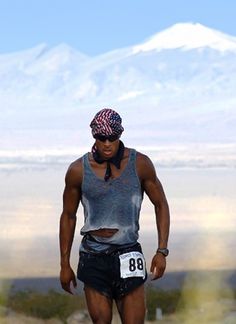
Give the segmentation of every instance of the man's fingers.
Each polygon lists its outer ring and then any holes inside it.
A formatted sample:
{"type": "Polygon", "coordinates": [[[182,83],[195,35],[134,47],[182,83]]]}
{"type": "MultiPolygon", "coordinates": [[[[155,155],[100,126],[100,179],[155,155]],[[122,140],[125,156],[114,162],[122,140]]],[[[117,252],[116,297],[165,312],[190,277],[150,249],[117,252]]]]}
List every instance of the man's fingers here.
{"type": "Polygon", "coordinates": [[[69,284],[67,283],[62,283],[62,288],[67,292],[73,295],[73,294],[70,287],[70,282],[69,284]]]}
{"type": "Polygon", "coordinates": [[[164,269],[159,268],[155,267],[154,271],[152,271],[152,273],[153,275],[151,280],[155,280],[161,278],[163,276],[164,270],[164,269]]]}
{"type": "Polygon", "coordinates": [[[166,261],[164,256],[160,254],[156,254],[153,258],[151,264],[150,270],[152,274],[153,275],[151,280],[155,280],[162,277],[165,271],[166,265],[166,261]]]}
{"type": "Polygon", "coordinates": [[[76,278],[74,273],[72,269],[70,268],[64,268],[66,269],[62,269],[60,273],[60,279],[61,285],[63,289],[64,290],[69,293],[73,295],[73,291],[72,286],[72,284],[75,289],[77,286],[76,278]]]}
{"type": "Polygon", "coordinates": [[[155,266],[153,260],[151,263],[150,272],[153,273],[155,269],[155,266]]]}
{"type": "Polygon", "coordinates": [[[154,280],[158,278],[158,275],[157,268],[154,268],[153,272],[152,270],[152,279],[150,280],[154,280]]]}

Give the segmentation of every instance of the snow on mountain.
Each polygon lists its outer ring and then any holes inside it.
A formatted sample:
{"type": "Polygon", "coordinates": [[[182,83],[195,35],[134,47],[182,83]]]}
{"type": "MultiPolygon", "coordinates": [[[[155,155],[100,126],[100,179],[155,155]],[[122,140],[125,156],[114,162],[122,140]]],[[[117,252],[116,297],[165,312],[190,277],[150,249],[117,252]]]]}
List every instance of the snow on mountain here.
{"type": "Polygon", "coordinates": [[[8,54],[1,54],[0,57],[0,69],[6,69],[10,67],[12,68],[16,68],[20,69],[33,62],[39,58],[42,55],[49,49],[47,45],[43,43],[42,43],[33,48],[22,51],[12,53],[8,54]]]}
{"type": "Polygon", "coordinates": [[[42,44],[29,50],[11,54],[0,55],[0,100],[5,103],[14,106],[14,102],[20,102],[22,101],[36,104],[52,98],[53,93],[73,80],[75,76],[80,72],[80,67],[87,59],[87,57],[65,44],[61,44],[51,49],[46,44],[42,44]]]}
{"type": "Polygon", "coordinates": [[[143,51],[143,52],[155,50],[160,51],[166,49],[172,49],[181,48],[185,50],[194,49],[199,49],[204,47],[208,47],[222,52],[228,51],[232,51],[236,52],[236,37],[229,36],[225,34],[215,30],[206,27],[198,23],[195,24],[191,23],[179,23],[155,35],[141,45],[134,46],[133,51],[134,54],[138,53],[143,51]]]}
{"type": "Polygon", "coordinates": [[[75,104],[108,101],[117,102],[133,100],[140,97],[154,97],[159,99],[165,94],[179,95],[183,97],[183,90],[192,96],[199,85],[202,94],[213,92],[219,93],[221,89],[231,91],[235,85],[235,79],[231,77],[235,72],[235,59],[236,39],[205,27],[199,24],[178,24],[153,36],[148,42],[128,48],[116,50],[97,57],[90,58],[64,44],[51,49],[44,44],[30,50],[8,55],[0,55],[0,99],[7,103],[25,99],[35,105],[53,98],[61,103],[62,101],[75,104]]]}
{"type": "Polygon", "coordinates": [[[2,112],[0,120],[0,148],[5,149],[17,147],[25,153],[25,148],[45,147],[56,148],[71,145],[77,141],[84,147],[90,134],[88,127],[90,120],[96,111],[102,107],[111,106],[118,110],[123,117],[125,125],[125,138],[131,143],[142,145],[156,145],[172,143],[208,143],[212,142],[227,143],[235,143],[236,107],[236,38],[224,34],[198,24],[178,24],[155,35],[142,44],[112,51],[95,57],[89,57],[63,43],[51,49],[44,44],[22,52],[0,55],[0,108],[2,112]]]}
{"type": "Polygon", "coordinates": [[[60,44],[44,53],[44,55],[40,57],[34,62],[24,70],[29,74],[33,74],[40,73],[44,74],[49,73],[57,73],[61,70],[73,70],[73,65],[77,65],[82,62],[83,63],[86,61],[87,57],[70,47],[66,44],[60,44]]]}

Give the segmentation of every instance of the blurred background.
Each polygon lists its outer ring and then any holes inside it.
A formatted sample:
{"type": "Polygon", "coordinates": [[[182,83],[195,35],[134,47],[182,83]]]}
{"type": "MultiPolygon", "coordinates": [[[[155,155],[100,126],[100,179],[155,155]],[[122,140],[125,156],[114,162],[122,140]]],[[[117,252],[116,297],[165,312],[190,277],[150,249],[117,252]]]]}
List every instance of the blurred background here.
{"type": "MultiPolygon", "coordinates": [[[[223,2],[210,0],[165,2],[150,0],[111,2],[107,0],[81,1],[43,1],[38,2],[9,0],[0,4],[0,106],[1,112],[0,125],[0,304],[3,308],[0,316],[6,316],[8,307],[18,310],[15,305],[8,305],[10,297],[28,289],[46,294],[51,288],[62,294],[58,281],[59,267],[58,233],[65,173],[70,163],[91,149],[93,141],[88,125],[97,111],[105,107],[111,107],[121,114],[125,130],[121,138],[127,147],[133,147],[146,154],[152,159],[167,196],[171,212],[170,253],[165,277],[156,282],[148,282],[148,300],[154,300],[149,309],[152,321],[163,313],[163,320],[193,323],[195,316],[204,320],[232,323],[236,313],[235,297],[236,283],[235,265],[236,197],[235,187],[236,181],[236,110],[236,43],[235,2],[228,0],[223,2]],[[155,291],[165,295],[174,291],[173,308],[165,308],[155,291]],[[206,294],[206,284],[210,293],[206,294]]],[[[140,237],[149,270],[151,259],[157,247],[157,237],[154,212],[151,204],[145,196],[140,218],[140,237]]],[[[81,206],[77,213],[78,222],[72,253],[72,265],[76,271],[78,259],[78,249],[81,238],[79,230],[83,223],[83,212],[81,206]]],[[[82,295],[80,283],[77,295],[82,295]]]]}

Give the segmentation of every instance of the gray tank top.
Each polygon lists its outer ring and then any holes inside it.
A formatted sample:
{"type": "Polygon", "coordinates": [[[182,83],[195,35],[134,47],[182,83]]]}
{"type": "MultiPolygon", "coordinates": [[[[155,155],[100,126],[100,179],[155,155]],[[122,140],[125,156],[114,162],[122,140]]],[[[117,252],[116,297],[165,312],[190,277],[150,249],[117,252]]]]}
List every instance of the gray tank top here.
{"type": "Polygon", "coordinates": [[[112,237],[106,238],[93,235],[93,238],[99,243],[123,245],[135,243],[138,239],[139,223],[139,217],[143,196],[140,182],[136,170],[136,151],[130,148],[128,162],[125,168],[119,177],[105,181],[104,179],[97,176],[92,169],[89,160],[89,152],[83,156],[83,169],[82,196],[81,200],[84,210],[84,225],[81,229],[81,235],[84,235],[90,231],[105,228],[119,229],[112,237]]]}

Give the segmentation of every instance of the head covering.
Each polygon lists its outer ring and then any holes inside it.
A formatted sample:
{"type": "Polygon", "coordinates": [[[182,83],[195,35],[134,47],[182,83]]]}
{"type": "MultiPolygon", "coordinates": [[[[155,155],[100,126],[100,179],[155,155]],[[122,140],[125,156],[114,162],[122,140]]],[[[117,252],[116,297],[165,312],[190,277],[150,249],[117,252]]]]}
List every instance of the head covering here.
{"type": "Polygon", "coordinates": [[[124,129],[122,126],[122,120],[120,116],[117,112],[113,110],[108,108],[104,108],[97,113],[94,118],[90,124],[91,130],[92,128],[92,134],[94,138],[97,134],[107,136],[112,135],[121,135],[124,129]]]}

